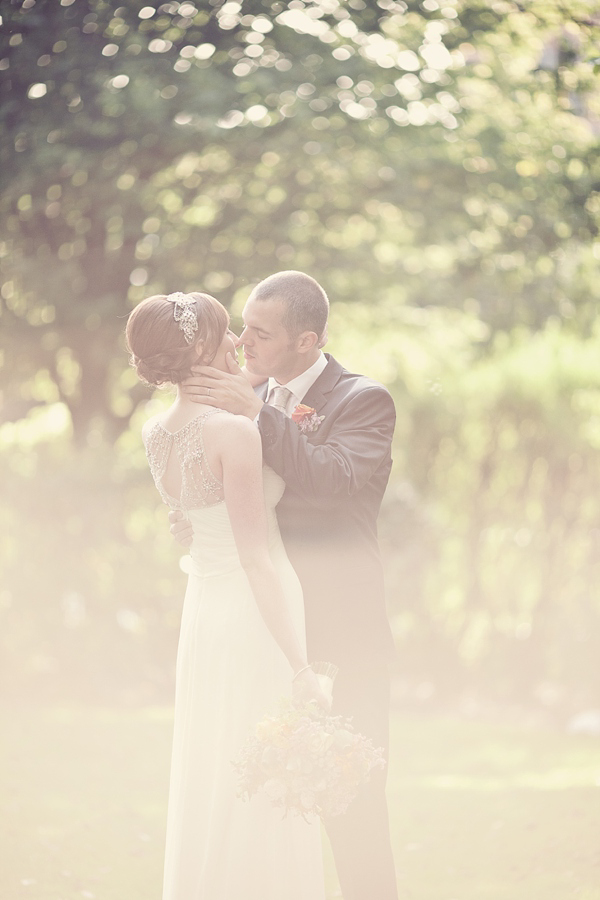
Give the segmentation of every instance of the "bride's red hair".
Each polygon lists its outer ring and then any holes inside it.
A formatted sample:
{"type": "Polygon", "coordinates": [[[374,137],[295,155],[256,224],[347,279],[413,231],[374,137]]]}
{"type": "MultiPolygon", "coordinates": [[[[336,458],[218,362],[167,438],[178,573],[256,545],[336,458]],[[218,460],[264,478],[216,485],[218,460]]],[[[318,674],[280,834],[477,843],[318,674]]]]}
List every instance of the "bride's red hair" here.
{"type": "Polygon", "coordinates": [[[126,342],[130,357],[130,364],[134,366],[140,378],[148,384],[157,385],[168,383],[178,384],[190,375],[192,366],[211,363],[229,325],[229,316],[225,308],[213,296],[200,292],[192,292],[185,295],[195,301],[198,328],[195,341],[191,344],[187,343],[178,323],[174,319],[174,304],[163,295],[157,295],[147,298],[134,308],[129,317],[126,328],[126,342]]]}

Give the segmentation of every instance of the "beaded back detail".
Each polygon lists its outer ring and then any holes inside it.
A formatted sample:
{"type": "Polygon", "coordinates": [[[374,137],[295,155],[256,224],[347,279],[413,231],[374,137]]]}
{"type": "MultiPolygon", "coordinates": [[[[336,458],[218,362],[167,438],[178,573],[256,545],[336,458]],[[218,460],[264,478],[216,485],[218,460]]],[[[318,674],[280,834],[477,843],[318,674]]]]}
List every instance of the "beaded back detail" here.
{"type": "Polygon", "coordinates": [[[164,502],[172,508],[184,511],[213,505],[223,500],[223,485],[213,474],[207,462],[203,438],[203,427],[207,417],[221,410],[214,409],[201,414],[175,432],[168,432],[159,422],[153,426],[146,439],[146,453],[154,481],[164,502]],[[174,498],[167,493],[162,482],[171,452],[175,452],[181,471],[181,498],[174,498]]]}

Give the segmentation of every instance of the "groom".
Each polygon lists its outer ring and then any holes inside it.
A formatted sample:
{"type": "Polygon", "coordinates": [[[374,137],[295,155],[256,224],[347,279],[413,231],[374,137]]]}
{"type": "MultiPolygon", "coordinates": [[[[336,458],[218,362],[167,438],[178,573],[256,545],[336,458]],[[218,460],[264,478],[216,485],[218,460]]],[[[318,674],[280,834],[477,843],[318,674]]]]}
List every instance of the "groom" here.
{"type": "MultiPolygon", "coordinates": [[[[303,586],[309,659],[334,662],[339,668],[334,690],[333,714],[352,716],[354,727],[387,749],[389,732],[389,662],[393,655],[393,643],[385,608],[382,569],[378,550],[376,520],[391,469],[391,442],[395,420],[394,403],[385,388],[368,378],[346,371],[335,359],[319,350],[319,340],[326,332],[329,299],[317,281],[298,271],[284,271],[268,277],[254,288],[243,310],[244,328],[239,340],[252,381],[263,382],[254,390],[232,358],[230,374],[202,366],[186,390],[195,400],[256,419],[262,438],[264,461],[283,478],[286,488],[276,511],[286,550],[303,586]]],[[[385,792],[385,773],[376,773],[344,814],[326,821],[344,900],[398,900],[391,848],[385,792]]],[[[180,540],[185,540],[185,524],[171,526],[180,540]]]]}

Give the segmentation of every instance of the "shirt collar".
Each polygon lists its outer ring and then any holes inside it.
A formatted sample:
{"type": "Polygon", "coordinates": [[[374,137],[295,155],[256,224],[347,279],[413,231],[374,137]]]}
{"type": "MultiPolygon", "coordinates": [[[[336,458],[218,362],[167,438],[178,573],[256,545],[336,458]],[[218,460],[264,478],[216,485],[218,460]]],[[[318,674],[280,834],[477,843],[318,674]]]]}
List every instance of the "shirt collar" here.
{"type": "MultiPolygon", "coordinates": [[[[297,403],[301,403],[303,399],[317,379],[327,366],[328,359],[321,350],[317,359],[309,368],[299,375],[292,379],[284,385],[292,394],[297,403]]],[[[268,390],[267,397],[270,397],[272,390],[280,384],[272,377],[268,381],[268,390]]]]}

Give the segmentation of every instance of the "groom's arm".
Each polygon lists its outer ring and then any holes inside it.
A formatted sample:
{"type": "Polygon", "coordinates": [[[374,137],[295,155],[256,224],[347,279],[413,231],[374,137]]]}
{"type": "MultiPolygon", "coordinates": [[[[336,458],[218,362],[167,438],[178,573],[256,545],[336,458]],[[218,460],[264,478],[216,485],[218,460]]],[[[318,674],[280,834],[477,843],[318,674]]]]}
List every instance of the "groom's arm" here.
{"type": "Polygon", "coordinates": [[[294,422],[272,407],[264,405],[257,420],[262,438],[264,459],[284,480],[289,487],[301,494],[306,501],[316,506],[329,507],[342,496],[352,496],[366,484],[381,465],[390,458],[390,449],[395,421],[395,409],[391,396],[384,388],[376,384],[370,384],[349,395],[331,414],[333,418],[327,425],[327,438],[322,444],[311,443],[294,422]]]}

